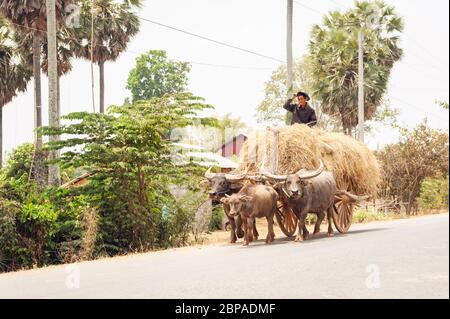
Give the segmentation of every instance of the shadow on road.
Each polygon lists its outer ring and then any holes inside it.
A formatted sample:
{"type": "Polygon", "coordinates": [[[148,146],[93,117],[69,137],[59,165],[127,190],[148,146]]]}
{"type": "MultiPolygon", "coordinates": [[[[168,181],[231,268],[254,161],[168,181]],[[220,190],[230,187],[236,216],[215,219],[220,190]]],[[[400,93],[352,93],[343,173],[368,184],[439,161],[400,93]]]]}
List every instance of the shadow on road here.
{"type": "MultiPolygon", "coordinates": [[[[328,237],[327,233],[323,231],[319,234],[313,237],[310,233],[310,237],[302,242],[295,242],[295,236],[291,237],[281,237],[275,238],[275,241],[268,245],[265,244],[265,237],[252,242],[249,246],[252,247],[263,247],[277,245],[281,245],[285,244],[294,243],[303,245],[314,242],[318,240],[323,240],[337,238],[343,238],[352,237],[352,235],[356,235],[366,233],[382,231],[390,229],[391,228],[381,227],[380,228],[376,228],[356,230],[352,231],[351,230],[347,233],[343,234],[336,232],[333,237],[328,237]]],[[[247,248],[246,246],[243,246],[243,242],[241,240],[235,244],[229,246],[233,246],[247,248]]]]}

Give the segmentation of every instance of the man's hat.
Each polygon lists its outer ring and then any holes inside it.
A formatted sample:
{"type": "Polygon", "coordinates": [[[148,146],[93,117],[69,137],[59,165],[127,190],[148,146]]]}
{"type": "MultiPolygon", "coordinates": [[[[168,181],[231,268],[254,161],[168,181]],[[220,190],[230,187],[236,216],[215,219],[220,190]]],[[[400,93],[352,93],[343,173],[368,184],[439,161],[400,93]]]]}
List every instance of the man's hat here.
{"type": "Polygon", "coordinates": [[[309,95],[307,93],[300,91],[297,93],[297,96],[303,96],[306,100],[307,101],[311,100],[310,99],[309,95]]]}

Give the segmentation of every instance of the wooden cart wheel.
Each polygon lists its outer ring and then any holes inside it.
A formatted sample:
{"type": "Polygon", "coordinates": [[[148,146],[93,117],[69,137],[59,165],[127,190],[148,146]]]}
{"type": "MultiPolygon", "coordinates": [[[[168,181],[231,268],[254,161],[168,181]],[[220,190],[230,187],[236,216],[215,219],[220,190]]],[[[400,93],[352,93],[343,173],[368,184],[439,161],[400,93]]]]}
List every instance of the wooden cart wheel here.
{"type": "Polygon", "coordinates": [[[332,216],[334,224],[337,230],[341,233],[347,233],[351,225],[352,221],[353,213],[355,206],[355,204],[349,202],[344,198],[337,196],[335,198],[335,203],[332,216]]]}
{"type": "Polygon", "coordinates": [[[290,237],[294,235],[297,227],[298,222],[297,218],[290,207],[282,201],[278,201],[277,206],[276,217],[278,225],[284,234],[288,237],[290,237]]]}

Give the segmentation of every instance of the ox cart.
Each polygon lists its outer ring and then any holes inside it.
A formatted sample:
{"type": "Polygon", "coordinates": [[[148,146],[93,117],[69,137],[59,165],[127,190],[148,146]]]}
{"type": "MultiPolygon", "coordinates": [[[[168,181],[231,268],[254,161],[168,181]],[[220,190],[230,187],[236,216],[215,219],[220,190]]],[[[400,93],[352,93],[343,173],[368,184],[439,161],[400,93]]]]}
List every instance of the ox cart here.
{"type": "MultiPolygon", "coordinates": [[[[241,181],[246,179],[253,183],[267,183],[273,186],[272,181],[283,179],[281,174],[294,174],[317,167],[319,160],[326,171],[331,172],[336,183],[337,191],[334,196],[334,203],[331,216],[335,227],[340,233],[347,233],[351,225],[354,211],[359,201],[376,195],[381,176],[378,162],[375,156],[365,145],[346,135],[338,133],[329,133],[317,128],[313,129],[305,125],[293,125],[277,128],[268,128],[264,131],[257,131],[247,139],[242,148],[239,159],[238,167],[224,178],[231,184],[235,181],[241,181]],[[360,196],[352,194],[368,194],[371,196],[360,196]]],[[[278,190],[279,199],[275,216],[277,223],[284,234],[289,237],[294,235],[298,226],[298,219],[291,206],[292,201],[284,191],[278,190]]],[[[213,195],[221,194],[231,190],[213,186],[213,195]]],[[[211,181],[212,176],[206,176],[211,181]]]]}
{"type": "MultiPolygon", "coordinates": [[[[335,227],[340,233],[347,233],[351,225],[354,210],[357,204],[348,200],[348,199],[343,196],[337,195],[335,197],[335,204],[332,216],[335,227]]],[[[277,223],[284,234],[289,237],[294,235],[295,233],[298,222],[297,218],[293,212],[287,200],[283,196],[283,200],[278,201],[278,209],[276,215],[277,223]]]]}
{"type": "MultiPolygon", "coordinates": [[[[351,199],[343,194],[335,194],[334,207],[332,217],[335,228],[341,233],[347,233],[351,225],[352,221],[353,213],[357,205],[357,201],[351,199]]],[[[281,191],[279,191],[279,197],[280,199],[277,204],[277,210],[275,216],[279,227],[284,234],[288,237],[294,236],[298,225],[298,220],[285,194],[281,191]]],[[[265,183],[268,181],[261,175],[256,176],[254,175],[246,177],[250,180],[257,183],[265,183]]],[[[345,185],[337,185],[338,189],[346,191],[352,191],[345,185]]]]}
{"type": "MultiPolygon", "coordinates": [[[[332,219],[336,229],[341,233],[347,233],[351,225],[352,221],[353,213],[358,202],[350,199],[346,196],[342,195],[335,195],[332,219]]],[[[290,206],[289,201],[283,193],[279,192],[280,199],[278,202],[276,216],[277,223],[284,234],[289,237],[293,236],[295,234],[298,223],[297,217],[290,206]]],[[[338,189],[343,191],[352,193],[354,191],[344,180],[346,179],[341,179],[336,181],[338,189]]],[[[276,144],[279,144],[279,138],[280,130],[268,127],[266,131],[271,131],[274,135],[276,144]]],[[[263,175],[255,175],[248,178],[256,182],[264,183],[266,182],[263,175]]],[[[329,154],[333,152],[333,148],[322,141],[320,141],[321,145],[325,148],[325,152],[329,154]]],[[[275,166],[278,166],[278,159],[279,155],[277,150],[271,156],[275,156],[275,166]]],[[[268,158],[265,154],[264,159],[268,158]]]]}

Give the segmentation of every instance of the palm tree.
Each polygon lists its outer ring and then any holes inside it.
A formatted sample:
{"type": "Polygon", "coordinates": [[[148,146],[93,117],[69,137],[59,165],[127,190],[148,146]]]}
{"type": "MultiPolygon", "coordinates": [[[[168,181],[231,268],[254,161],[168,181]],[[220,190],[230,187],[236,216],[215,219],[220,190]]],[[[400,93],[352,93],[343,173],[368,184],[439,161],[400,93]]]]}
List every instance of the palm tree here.
{"type": "MultiPolygon", "coordinates": [[[[0,14],[8,20],[24,34],[29,34],[32,36],[33,66],[34,90],[35,112],[35,156],[34,160],[35,166],[35,178],[38,182],[38,185],[41,187],[47,184],[46,172],[44,168],[44,159],[45,155],[42,152],[42,138],[36,130],[42,126],[42,111],[41,82],[41,50],[43,42],[46,36],[47,23],[46,22],[46,3],[42,0],[0,0],[0,14]]],[[[68,5],[75,2],[75,0],[56,0],[56,17],[58,25],[63,23],[67,14],[65,10],[68,5]]]]}
{"type": "MultiPolygon", "coordinates": [[[[24,34],[31,34],[33,41],[32,45],[33,55],[33,76],[35,83],[34,93],[35,97],[35,111],[36,115],[35,124],[36,128],[42,127],[42,115],[41,108],[42,104],[41,91],[41,62],[40,57],[41,47],[46,34],[46,8],[45,1],[39,0],[0,0],[0,13],[24,34]]],[[[58,23],[63,23],[66,14],[64,9],[75,0],[56,0],[57,14],[57,19],[58,23]]],[[[42,148],[42,138],[36,134],[36,144],[37,148],[42,148]]]]}
{"type": "MultiPolygon", "coordinates": [[[[73,52],[70,47],[70,43],[75,39],[75,32],[70,28],[62,26],[58,29],[57,38],[57,54],[58,94],[58,114],[60,114],[60,78],[69,73],[72,69],[72,65],[71,60],[74,56],[73,52]]],[[[33,60],[33,53],[30,49],[33,41],[33,35],[31,34],[21,35],[20,39],[16,40],[20,49],[21,54],[24,59],[24,63],[28,64],[30,68],[32,68],[33,60]]],[[[44,38],[42,42],[40,57],[41,55],[41,69],[44,74],[48,75],[48,55],[46,38],[44,38]]]]}
{"type": "Polygon", "coordinates": [[[313,27],[309,49],[311,64],[311,85],[315,99],[321,102],[323,112],[333,117],[341,120],[344,132],[350,135],[352,130],[358,123],[358,33],[362,27],[365,34],[364,52],[365,76],[365,120],[371,119],[374,115],[377,108],[383,101],[383,96],[386,91],[390,73],[395,62],[400,60],[403,52],[399,45],[399,35],[403,30],[403,19],[397,16],[393,7],[386,5],[383,1],[363,2],[356,2],[356,8],[343,13],[337,11],[331,12],[325,18],[322,26],[317,25],[313,27]],[[369,19],[375,24],[373,28],[364,27],[369,19]],[[375,21],[373,15],[374,11],[379,12],[375,21]]]}
{"type": "Polygon", "coordinates": [[[3,107],[8,103],[20,92],[25,92],[27,85],[31,78],[31,71],[22,65],[20,57],[17,52],[14,40],[13,32],[4,20],[0,16],[0,75],[1,73],[0,82],[0,168],[2,167],[3,159],[3,107]]]}
{"type": "Polygon", "coordinates": [[[137,8],[141,6],[140,0],[126,1],[119,3],[113,0],[81,0],[81,28],[77,30],[77,41],[70,42],[75,55],[91,61],[91,52],[92,54],[93,62],[99,66],[100,90],[100,112],[104,114],[104,85],[105,81],[104,74],[105,61],[115,61],[121,53],[125,51],[131,38],[138,33],[140,24],[138,16],[132,11],[133,7],[137,8]],[[94,21],[91,20],[94,16],[94,21]]]}

